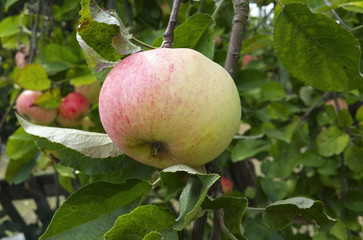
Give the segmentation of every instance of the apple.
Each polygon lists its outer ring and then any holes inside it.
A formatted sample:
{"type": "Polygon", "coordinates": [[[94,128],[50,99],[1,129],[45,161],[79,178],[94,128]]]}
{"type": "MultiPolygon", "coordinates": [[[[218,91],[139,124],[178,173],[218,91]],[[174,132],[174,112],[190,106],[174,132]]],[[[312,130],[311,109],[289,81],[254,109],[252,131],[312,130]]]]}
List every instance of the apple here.
{"type": "Polygon", "coordinates": [[[165,168],[179,163],[193,167],[200,166],[214,159],[223,152],[232,140],[239,127],[241,115],[241,108],[239,95],[235,83],[226,70],[200,53],[190,49],[179,48],[175,49],[160,48],[134,54],[124,59],[113,68],[106,78],[102,86],[99,99],[99,111],[102,124],[106,132],[117,147],[130,157],[142,163],[159,168],[165,168]]]}
{"type": "Polygon", "coordinates": [[[38,91],[28,90],[24,90],[18,97],[16,101],[16,106],[18,113],[24,117],[27,120],[35,124],[46,125],[50,124],[52,122],[56,119],[57,114],[57,110],[56,108],[50,109],[46,109],[39,106],[34,105],[35,100],[40,96],[41,96],[42,92],[38,91]]]}
{"type": "Polygon", "coordinates": [[[88,114],[90,106],[89,107],[89,102],[85,96],[79,93],[73,92],[72,92],[62,99],[62,102],[58,109],[58,112],[57,121],[61,126],[68,127],[75,127],[81,125],[82,122],[85,116],[88,114]]]}
{"type": "Polygon", "coordinates": [[[26,63],[25,59],[25,55],[22,51],[18,51],[15,55],[15,58],[14,58],[16,66],[20,68],[21,69],[23,69],[25,67],[26,63]]]}
{"type": "Polygon", "coordinates": [[[227,194],[228,193],[232,191],[233,191],[233,184],[230,180],[225,177],[222,176],[221,178],[221,182],[222,188],[223,193],[227,194]]]}
{"type": "MultiPolygon", "coordinates": [[[[337,98],[337,102],[338,102],[340,110],[341,109],[348,109],[348,105],[346,101],[340,98],[337,98]]],[[[328,105],[332,105],[337,113],[337,107],[335,103],[335,100],[333,99],[328,100],[325,104],[328,105]]]]}
{"type": "Polygon", "coordinates": [[[90,84],[81,85],[79,86],[75,86],[75,92],[80,93],[86,97],[88,99],[89,103],[94,104],[98,103],[98,100],[101,87],[100,81],[96,81],[90,84]]]}

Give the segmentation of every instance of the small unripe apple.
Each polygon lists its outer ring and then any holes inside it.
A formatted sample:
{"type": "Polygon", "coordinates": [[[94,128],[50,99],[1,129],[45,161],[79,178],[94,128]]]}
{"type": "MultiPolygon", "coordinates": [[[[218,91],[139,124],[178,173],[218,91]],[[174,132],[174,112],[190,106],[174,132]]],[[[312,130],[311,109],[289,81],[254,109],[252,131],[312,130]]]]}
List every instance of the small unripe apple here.
{"type": "Polygon", "coordinates": [[[81,93],[83,95],[88,99],[89,103],[94,104],[98,103],[99,95],[101,87],[100,81],[96,81],[90,84],[87,84],[75,87],[75,92],[81,93]]]}
{"type": "Polygon", "coordinates": [[[35,124],[45,125],[49,124],[55,120],[57,115],[57,109],[47,109],[34,105],[34,101],[42,94],[40,91],[26,90],[25,89],[18,97],[16,103],[17,110],[20,115],[21,115],[27,120],[35,124]]]}
{"type": "MultiPolygon", "coordinates": [[[[348,105],[346,101],[340,98],[337,98],[337,102],[339,105],[339,109],[348,109],[348,105]]],[[[334,107],[335,111],[337,111],[337,107],[335,103],[335,100],[333,99],[331,99],[327,101],[326,104],[327,105],[332,105],[334,107]]]]}
{"type": "Polygon", "coordinates": [[[102,124],[106,132],[118,148],[122,150],[125,154],[138,161],[159,168],[164,168],[178,164],[183,164],[191,166],[200,166],[214,159],[223,152],[232,140],[239,127],[241,114],[240,98],[235,84],[233,80],[225,69],[200,53],[190,49],[172,49],[160,48],[134,54],[124,59],[113,68],[106,78],[101,89],[99,100],[99,111],[102,124]]]}
{"type": "Polygon", "coordinates": [[[228,193],[232,191],[233,191],[233,184],[230,180],[225,177],[222,176],[221,178],[221,182],[222,188],[223,193],[227,194],[228,193]]]}
{"type": "Polygon", "coordinates": [[[58,111],[57,122],[61,125],[65,127],[74,127],[79,126],[82,122],[85,116],[88,114],[89,110],[89,103],[86,97],[79,93],[73,92],[72,92],[62,99],[62,104],[59,106],[58,111]]]}

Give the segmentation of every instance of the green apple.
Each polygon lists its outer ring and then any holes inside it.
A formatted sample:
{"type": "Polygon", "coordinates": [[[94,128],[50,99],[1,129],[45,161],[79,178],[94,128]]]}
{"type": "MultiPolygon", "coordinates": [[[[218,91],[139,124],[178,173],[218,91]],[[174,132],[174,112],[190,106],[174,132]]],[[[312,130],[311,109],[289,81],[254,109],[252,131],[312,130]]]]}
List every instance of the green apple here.
{"type": "Polygon", "coordinates": [[[28,90],[24,90],[18,97],[16,103],[17,110],[20,115],[21,115],[27,120],[35,124],[46,125],[47,125],[53,122],[56,118],[57,114],[57,110],[56,108],[50,109],[46,109],[39,106],[34,105],[35,100],[40,96],[41,96],[42,92],[38,91],[28,90]]]}
{"type": "Polygon", "coordinates": [[[235,84],[233,80],[225,69],[200,53],[190,49],[172,49],[160,48],[134,54],[124,59],[111,70],[102,86],[99,99],[99,111],[102,124],[106,132],[118,148],[122,150],[125,154],[138,161],[159,168],[164,168],[178,164],[185,164],[193,167],[200,166],[218,157],[230,143],[240,124],[241,112],[240,98],[235,84]]]}
{"type": "Polygon", "coordinates": [[[86,84],[78,86],[75,86],[75,92],[76,92],[80,93],[86,97],[91,104],[95,104],[98,103],[99,95],[101,87],[100,81],[97,80],[90,84],[86,84]]]}
{"type": "Polygon", "coordinates": [[[75,127],[81,125],[82,122],[85,116],[88,115],[89,110],[90,106],[88,101],[86,97],[79,93],[73,92],[72,92],[62,99],[62,102],[58,109],[58,112],[57,121],[61,126],[68,127],[75,127]]]}

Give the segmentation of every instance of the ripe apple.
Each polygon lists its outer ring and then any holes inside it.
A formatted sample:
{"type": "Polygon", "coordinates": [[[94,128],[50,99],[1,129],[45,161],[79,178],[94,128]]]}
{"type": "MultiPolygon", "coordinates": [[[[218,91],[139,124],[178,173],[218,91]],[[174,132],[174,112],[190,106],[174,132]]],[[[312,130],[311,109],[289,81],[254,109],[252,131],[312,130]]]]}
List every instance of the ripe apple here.
{"type": "Polygon", "coordinates": [[[164,168],[178,164],[183,164],[191,166],[200,166],[214,159],[223,152],[232,140],[239,127],[241,112],[240,98],[234,82],[226,70],[216,63],[194,50],[181,48],[177,49],[160,48],[134,54],[124,59],[113,68],[106,78],[101,89],[99,101],[99,109],[101,121],[105,130],[116,146],[122,150],[125,154],[138,161],[159,168],[164,168]]]}
{"type": "Polygon", "coordinates": [[[224,193],[226,194],[232,191],[233,189],[233,184],[230,180],[225,177],[222,176],[221,178],[221,182],[223,194],[224,193]]]}
{"type": "Polygon", "coordinates": [[[87,84],[79,86],[75,86],[75,92],[80,93],[86,97],[88,99],[89,103],[94,104],[98,103],[99,95],[101,87],[100,81],[96,81],[90,84],[87,84]]]}
{"type": "MultiPolygon", "coordinates": [[[[338,102],[340,110],[341,109],[348,109],[348,105],[346,101],[340,98],[337,98],[337,102],[338,102]]],[[[335,100],[333,99],[328,100],[325,104],[328,105],[332,105],[337,113],[337,107],[335,103],[335,100]]]]}
{"type": "Polygon", "coordinates": [[[89,103],[87,99],[84,95],[74,92],[72,92],[62,99],[62,102],[58,109],[58,111],[57,122],[61,125],[65,127],[74,127],[79,126],[82,122],[84,118],[88,113],[89,109],[89,103]]]}
{"type": "Polygon", "coordinates": [[[17,110],[20,115],[21,115],[27,120],[35,124],[45,125],[49,124],[55,120],[57,115],[57,109],[47,109],[34,105],[33,104],[36,99],[42,94],[40,91],[26,90],[25,89],[18,97],[16,103],[17,110]]]}

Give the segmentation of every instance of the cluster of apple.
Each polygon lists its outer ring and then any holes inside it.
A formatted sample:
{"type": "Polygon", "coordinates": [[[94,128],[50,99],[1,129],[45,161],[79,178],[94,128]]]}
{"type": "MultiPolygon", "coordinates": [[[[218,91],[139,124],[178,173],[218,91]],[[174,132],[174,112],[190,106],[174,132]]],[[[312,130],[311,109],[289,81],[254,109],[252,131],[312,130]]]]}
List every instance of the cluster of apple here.
{"type": "Polygon", "coordinates": [[[95,84],[83,85],[75,88],[75,92],[70,93],[62,99],[61,105],[57,108],[46,109],[33,103],[42,95],[41,91],[26,90],[21,93],[17,99],[16,103],[17,111],[21,115],[27,120],[35,124],[44,125],[48,125],[56,120],[59,125],[66,127],[75,127],[79,126],[88,114],[90,108],[90,104],[94,104],[98,102],[98,97],[100,86],[98,80],[96,83],[99,87],[94,87],[95,84]]]}

